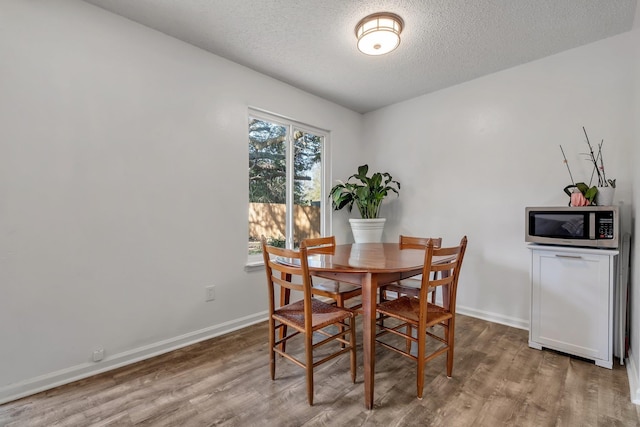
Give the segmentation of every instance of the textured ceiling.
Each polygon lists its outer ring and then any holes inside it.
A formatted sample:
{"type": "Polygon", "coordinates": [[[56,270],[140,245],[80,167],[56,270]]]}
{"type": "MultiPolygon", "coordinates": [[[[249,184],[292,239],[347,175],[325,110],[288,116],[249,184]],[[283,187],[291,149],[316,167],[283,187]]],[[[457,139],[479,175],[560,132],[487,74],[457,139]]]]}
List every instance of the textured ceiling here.
{"type": "Polygon", "coordinates": [[[638,0],[290,0],[84,0],[88,2],[319,96],[359,112],[365,112],[440,89],[631,30],[638,0]],[[401,15],[405,23],[400,47],[390,54],[376,57],[365,56],[357,51],[354,27],[366,14],[388,11],[401,15]]]}

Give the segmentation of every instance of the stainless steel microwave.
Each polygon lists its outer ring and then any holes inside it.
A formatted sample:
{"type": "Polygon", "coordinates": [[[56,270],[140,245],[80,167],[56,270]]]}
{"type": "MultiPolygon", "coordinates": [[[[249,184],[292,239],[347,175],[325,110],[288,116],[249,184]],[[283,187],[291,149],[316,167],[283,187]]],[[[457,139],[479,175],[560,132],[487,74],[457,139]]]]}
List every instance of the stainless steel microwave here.
{"type": "Polygon", "coordinates": [[[619,215],[617,206],[589,206],[585,207],[526,207],[525,241],[534,243],[558,245],[603,248],[617,248],[619,244],[619,215]]]}

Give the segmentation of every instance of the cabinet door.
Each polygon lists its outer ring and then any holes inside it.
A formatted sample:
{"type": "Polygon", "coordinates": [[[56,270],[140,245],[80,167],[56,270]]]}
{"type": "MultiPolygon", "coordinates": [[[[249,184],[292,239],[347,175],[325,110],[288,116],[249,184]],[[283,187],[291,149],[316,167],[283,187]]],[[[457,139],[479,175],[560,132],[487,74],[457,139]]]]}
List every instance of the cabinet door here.
{"type": "Polygon", "coordinates": [[[587,358],[608,360],[610,356],[609,345],[610,268],[609,257],[589,254],[543,251],[533,251],[532,288],[532,312],[531,339],[544,346],[587,358]]]}

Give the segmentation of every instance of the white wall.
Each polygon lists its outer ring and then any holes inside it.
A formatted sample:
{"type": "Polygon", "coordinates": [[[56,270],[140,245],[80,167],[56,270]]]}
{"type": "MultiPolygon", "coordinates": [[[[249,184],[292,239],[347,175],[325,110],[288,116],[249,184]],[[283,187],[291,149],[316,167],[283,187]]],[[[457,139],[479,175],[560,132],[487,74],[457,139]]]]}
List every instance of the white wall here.
{"type": "Polygon", "coordinates": [[[0,402],[30,392],[239,327],[266,318],[264,271],[246,272],[248,188],[247,163],[247,108],[252,105],[330,130],[335,170],[342,175],[350,171],[361,133],[362,116],[85,3],[72,0],[3,0],[0,20],[0,252],[0,402]],[[206,303],[204,286],[216,284],[216,301],[206,303]],[[99,347],[105,347],[105,361],[92,363],[91,352],[99,347]]]}
{"type": "Polygon", "coordinates": [[[610,178],[617,178],[616,201],[632,202],[632,165],[628,154],[633,147],[632,86],[631,37],[626,34],[565,52],[434,93],[391,106],[365,115],[365,141],[377,156],[374,162],[377,168],[390,171],[402,184],[401,203],[388,203],[386,207],[390,223],[385,232],[388,239],[399,233],[442,236],[447,244],[456,244],[464,234],[468,235],[469,244],[461,278],[458,302],[460,311],[526,329],[529,322],[529,254],[524,241],[524,211],[526,206],[567,205],[568,199],[562,189],[571,182],[558,144],[564,145],[575,180],[589,180],[590,166],[577,155],[586,149],[582,126],[586,127],[592,143],[604,139],[605,166],[610,178]]]}
{"type": "MultiPolygon", "coordinates": [[[[637,268],[640,264],[640,247],[636,234],[633,243],[631,275],[632,279],[630,290],[631,320],[630,318],[631,327],[629,365],[628,370],[632,401],[640,405],[640,273],[637,268]]],[[[637,214],[640,201],[640,171],[637,167],[640,163],[640,7],[636,5],[636,13],[634,23],[634,30],[631,34],[634,45],[634,88],[635,100],[633,108],[634,114],[634,141],[631,153],[635,167],[634,172],[633,189],[635,202],[634,207],[635,220],[634,229],[640,231],[640,219],[637,214]]]]}

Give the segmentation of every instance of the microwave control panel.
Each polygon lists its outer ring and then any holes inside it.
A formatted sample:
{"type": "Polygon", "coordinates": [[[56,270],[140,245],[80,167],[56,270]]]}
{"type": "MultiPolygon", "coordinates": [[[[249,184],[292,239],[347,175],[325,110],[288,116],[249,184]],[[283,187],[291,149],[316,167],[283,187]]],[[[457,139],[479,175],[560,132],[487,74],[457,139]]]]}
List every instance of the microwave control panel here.
{"type": "Polygon", "coordinates": [[[596,214],[597,234],[598,232],[597,239],[614,239],[614,220],[612,214],[607,214],[603,213],[601,214],[596,214]]]}

